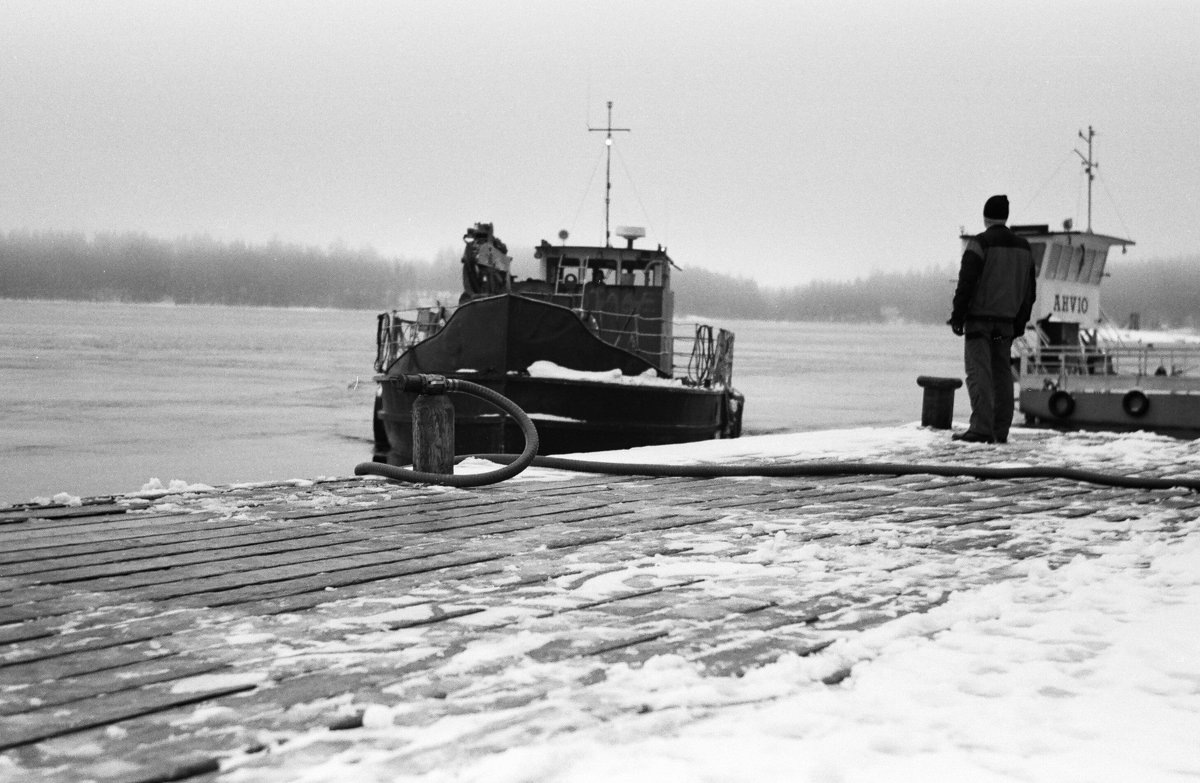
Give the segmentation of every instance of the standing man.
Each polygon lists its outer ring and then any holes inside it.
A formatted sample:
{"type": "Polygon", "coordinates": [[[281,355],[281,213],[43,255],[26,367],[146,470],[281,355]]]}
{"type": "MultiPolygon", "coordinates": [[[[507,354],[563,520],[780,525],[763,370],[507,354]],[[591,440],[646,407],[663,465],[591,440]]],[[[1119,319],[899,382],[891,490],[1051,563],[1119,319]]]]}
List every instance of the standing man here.
{"type": "Polygon", "coordinates": [[[1014,413],[1013,384],[1010,360],[1011,343],[1014,337],[1022,335],[1030,318],[1035,297],[1035,272],[1029,243],[1006,227],[1010,205],[1005,195],[995,195],[986,200],[983,212],[985,231],[971,238],[963,254],[949,323],[955,334],[964,337],[966,383],[972,410],[968,431],[951,436],[956,440],[975,443],[1006,443],[1014,413]]]}

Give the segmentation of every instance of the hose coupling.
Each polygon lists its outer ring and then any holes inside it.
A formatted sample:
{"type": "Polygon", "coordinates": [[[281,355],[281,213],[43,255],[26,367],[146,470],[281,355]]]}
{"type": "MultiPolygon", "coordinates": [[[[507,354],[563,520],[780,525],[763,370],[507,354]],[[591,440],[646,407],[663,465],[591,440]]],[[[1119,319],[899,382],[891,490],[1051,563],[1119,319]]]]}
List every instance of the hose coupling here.
{"type": "Polygon", "coordinates": [[[457,385],[452,379],[448,379],[444,376],[435,374],[405,374],[392,379],[400,385],[402,391],[416,393],[424,395],[439,395],[455,389],[457,385]]]}

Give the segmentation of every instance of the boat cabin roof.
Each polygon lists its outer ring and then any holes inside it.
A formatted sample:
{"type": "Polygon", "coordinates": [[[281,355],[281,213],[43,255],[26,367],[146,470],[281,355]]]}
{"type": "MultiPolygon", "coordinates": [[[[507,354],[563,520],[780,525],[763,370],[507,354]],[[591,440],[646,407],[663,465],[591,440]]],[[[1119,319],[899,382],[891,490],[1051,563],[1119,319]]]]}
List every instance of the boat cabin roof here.
{"type": "MultiPolygon", "coordinates": [[[[1106,247],[1117,246],[1132,246],[1136,244],[1133,240],[1085,231],[1067,230],[1051,230],[1047,224],[1032,224],[1030,225],[1014,225],[1009,227],[1014,233],[1031,241],[1041,240],[1047,242],[1058,239],[1064,244],[1068,245],[1086,243],[1102,244],[1106,247]],[[1075,242],[1075,238],[1079,238],[1080,242],[1075,242]]],[[[964,233],[959,236],[964,241],[972,238],[976,235],[964,233]]]]}
{"type": "Polygon", "coordinates": [[[1106,246],[1133,246],[1135,242],[1124,238],[1084,231],[1069,230],[1051,231],[1048,225],[1041,224],[1039,225],[1015,225],[1010,227],[1013,232],[1022,237],[1048,240],[1056,238],[1065,238],[1065,244],[1074,244],[1074,237],[1090,242],[1102,243],[1106,246]]]}
{"type": "Polygon", "coordinates": [[[663,248],[649,249],[628,247],[624,248],[580,245],[553,245],[543,239],[541,243],[535,250],[535,257],[556,266],[583,266],[589,268],[620,269],[624,271],[642,271],[653,266],[673,263],[663,248]]]}

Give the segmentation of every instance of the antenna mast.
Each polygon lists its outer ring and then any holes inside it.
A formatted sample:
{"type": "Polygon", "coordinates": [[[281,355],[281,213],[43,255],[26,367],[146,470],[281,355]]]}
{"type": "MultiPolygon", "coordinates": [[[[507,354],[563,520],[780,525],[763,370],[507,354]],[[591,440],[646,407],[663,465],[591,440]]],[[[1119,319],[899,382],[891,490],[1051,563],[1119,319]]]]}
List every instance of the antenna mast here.
{"type": "Polygon", "coordinates": [[[605,202],[605,247],[611,247],[609,221],[609,216],[611,193],[611,154],[613,142],[611,134],[615,131],[630,132],[631,128],[613,128],[612,123],[612,113],[613,101],[607,101],[607,126],[603,128],[592,128],[589,123],[588,131],[603,131],[607,133],[606,140],[606,179],[605,202]]]}
{"type": "Polygon", "coordinates": [[[1098,162],[1095,162],[1092,157],[1094,132],[1093,127],[1089,125],[1086,137],[1082,131],[1078,132],[1079,137],[1087,142],[1088,148],[1088,153],[1086,157],[1079,151],[1075,149],[1076,154],[1082,159],[1084,167],[1088,180],[1087,232],[1091,233],[1092,229],[1091,219],[1092,213],[1092,182],[1095,177],[1094,171],[1098,166],[1098,162]]]}

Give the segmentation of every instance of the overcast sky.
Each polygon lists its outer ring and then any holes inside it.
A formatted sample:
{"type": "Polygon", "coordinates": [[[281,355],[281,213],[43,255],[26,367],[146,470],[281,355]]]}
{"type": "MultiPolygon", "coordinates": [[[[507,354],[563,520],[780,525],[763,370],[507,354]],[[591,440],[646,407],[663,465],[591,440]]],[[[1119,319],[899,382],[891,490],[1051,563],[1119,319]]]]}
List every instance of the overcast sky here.
{"type": "Polygon", "coordinates": [[[4,0],[0,4],[0,230],[138,231],[165,238],[202,233],[220,239],[376,248],[383,255],[431,259],[443,249],[459,250],[464,228],[489,220],[512,249],[527,248],[565,228],[582,244],[603,241],[604,133],[606,100],[614,101],[614,124],[633,131],[615,134],[611,224],[645,226],[648,242],[665,244],[677,262],[784,285],[957,263],[959,227],[980,231],[981,204],[993,192],[1010,195],[1013,222],[1087,223],[1080,129],[1096,128],[1093,229],[1135,239],[1126,260],[1200,254],[1200,159],[1194,139],[1200,124],[1200,2],[796,1],[606,0],[602,2],[209,0],[159,2],[4,0]]]}

